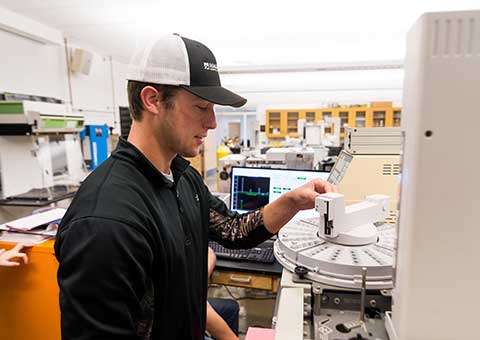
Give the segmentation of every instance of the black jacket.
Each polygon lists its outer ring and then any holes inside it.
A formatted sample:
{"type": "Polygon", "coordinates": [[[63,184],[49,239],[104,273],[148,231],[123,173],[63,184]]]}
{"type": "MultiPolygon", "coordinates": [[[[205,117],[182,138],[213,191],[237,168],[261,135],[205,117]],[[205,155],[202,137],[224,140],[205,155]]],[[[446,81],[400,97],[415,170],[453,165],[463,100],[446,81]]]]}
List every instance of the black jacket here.
{"type": "Polygon", "coordinates": [[[272,236],[263,226],[263,211],[259,210],[245,215],[240,215],[230,212],[222,201],[210,194],[198,172],[182,157],[176,157],[171,166],[175,183],[168,181],[148,160],[142,153],[126,140],[121,139],[113,155],[89,176],[80,188],[61,223],[55,245],[55,253],[59,262],[58,281],[60,288],[60,297],[62,336],[63,340],[124,339],[188,339],[203,340],[206,315],[207,275],[207,249],[209,237],[229,247],[251,247],[272,236]]]}

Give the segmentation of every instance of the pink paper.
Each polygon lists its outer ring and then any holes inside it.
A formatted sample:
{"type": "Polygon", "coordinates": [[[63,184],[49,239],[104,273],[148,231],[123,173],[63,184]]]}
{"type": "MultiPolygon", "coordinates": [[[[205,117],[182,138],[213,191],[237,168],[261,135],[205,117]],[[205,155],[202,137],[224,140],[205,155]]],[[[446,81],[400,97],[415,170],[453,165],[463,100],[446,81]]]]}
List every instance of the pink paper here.
{"type": "Polygon", "coordinates": [[[275,333],[273,329],[265,328],[263,328],[249,327],[246,335],[245,340],[273,340],[274,338],[275,333]]]}

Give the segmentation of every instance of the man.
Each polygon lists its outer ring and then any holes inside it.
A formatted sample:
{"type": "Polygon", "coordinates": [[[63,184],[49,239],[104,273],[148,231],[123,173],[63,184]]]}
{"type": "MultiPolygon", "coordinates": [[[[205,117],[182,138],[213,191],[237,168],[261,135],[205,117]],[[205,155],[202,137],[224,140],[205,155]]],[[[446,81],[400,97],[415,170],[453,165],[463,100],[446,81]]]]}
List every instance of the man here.
{"type": "Polygon", "coordinates": [[[314,207],[314,198],[321,193],[334,190],[327,182],[316,180],[289,192],[263,208],[241,216],[229,211],[223,202],[210,194],[201,177],[182,156],[197,156],[209,129],[216,128],[214,104],[238,107],[246,103],[245,99],[221,87],[215,58],[211,51],[201,43],[175,35],[161,38],[135,57],[128,79],[128,94],[132,123],[128,141],[121,139],[113,155],[91,174],[81,186],[61,223],[55,246],[56,255],[59,261],[58,276],[62,322],[62,336],[64,340],[89,339],[162,339],[203,340],[206,321],[207,280],[207,250],[209,238],[229,247],[251,247],[271,237],[300,210],[314,207]]]}

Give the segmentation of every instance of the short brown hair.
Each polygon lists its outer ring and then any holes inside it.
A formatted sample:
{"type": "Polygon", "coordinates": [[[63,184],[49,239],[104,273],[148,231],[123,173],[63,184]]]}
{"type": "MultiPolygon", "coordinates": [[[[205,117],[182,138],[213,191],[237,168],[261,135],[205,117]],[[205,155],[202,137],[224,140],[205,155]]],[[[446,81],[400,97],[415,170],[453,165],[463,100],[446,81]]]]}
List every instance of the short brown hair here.
{"type": "Polygon", "coordinates": [[[132,119],[137,121],[141,121],[142,117],[142,111],[144,108],[140,95],[143,88],[147,86],[151,86],[161,93],[161,100],[167,110],[173,107],[173,100],[176,94],[180,88],[178,86],[168,85],[164,85],[128,80],[127,90],[129,105],[129,109],[132,119]]]}

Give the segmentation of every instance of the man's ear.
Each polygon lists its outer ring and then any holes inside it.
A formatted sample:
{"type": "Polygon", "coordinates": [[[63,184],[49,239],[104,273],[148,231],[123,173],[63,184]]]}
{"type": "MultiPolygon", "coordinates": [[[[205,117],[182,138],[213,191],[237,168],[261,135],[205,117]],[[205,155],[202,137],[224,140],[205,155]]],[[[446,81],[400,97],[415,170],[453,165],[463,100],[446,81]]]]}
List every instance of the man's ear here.
{"type": "Polygon", "coordinates": [[[160,95],[161,95],[154,87],[150,86],[146,86],[141,90],[140,94],[140,98],[142,102],[144,109],[149,112],[156,114],[160,113],[159,109],[163,106],[159,105],[160,101],[160,95]]]}

